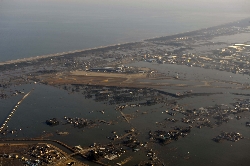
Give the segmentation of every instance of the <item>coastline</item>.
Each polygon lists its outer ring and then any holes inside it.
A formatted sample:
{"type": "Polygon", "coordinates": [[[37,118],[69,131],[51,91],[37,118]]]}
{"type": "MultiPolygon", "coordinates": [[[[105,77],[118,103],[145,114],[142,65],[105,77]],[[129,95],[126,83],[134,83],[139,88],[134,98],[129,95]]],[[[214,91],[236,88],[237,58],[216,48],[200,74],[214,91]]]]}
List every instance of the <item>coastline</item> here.
{"type": "MultiPolygon", "coordinates": [[[[115,46],[118,46],[124,44],[129,44],[127,43],[121,43],[123,44],[118,44],[103,46],[98,47],[90,48],[79,50],[70,51],[66,52],[51,54],[38,56],[34,57],[25,58],[12,60],[1,62],[0,61],[0,66],[5,65],[18,63],[32,61],[38,60],[46,58],[61,56],[71,54],[83,52],[87,51],[91,51],[99,49],[107,48],[115,46]]],[[[130,44],[133,43],[132,41],[130,44]]]]}
{"type": "Polygon", "coordinates": [[[119,44],[121,43],[111,45],[95,47],[91,48],[86,48],[86,49],[70,51],[66,52],[51,54],[44,55],[32,57],[25,58],[12,60],[0,62],[0,66],[13,64],[32,61],[48,58],[53,57],[63,56],[65,55],[79,53],[87,51],[91,51],[100,49],[104,49],[112,47],[120,46],[128,44],[131,44],[140,43],[140,41],[137,42],[127,42],[123,43],[119,44]]]}
{"type": "Polygon", "coordinates": [[[0,66],[7,65],[9,65],[19,63],[40,60],[40,59],[56,57],[71,54],[79,53],[87,51],[91,51],[95,50],[108,48],[113,47],[122,46],[128,44],[133,44],[143,42],[151,41],[155,40],[168,39],[179,37],[184,35],[189,36],[189,35],[191,36],[195,33],[201,32],[202,31],[225,26],[232,24],[238,23],[245,20],[250,19],[250,17],[246,18],[244,18],[240,20],[234,21],[227,23],[221,24],[219,25],[206,28],[203,28],[191,31],[183,32],[169,35],[165,36],[156,37],[145,39],[138,41],[129,42],[114,44],[104,46],[100,46],[91,48],[89,48],[78,50],[71,51],[58,53],[52,54],[42,55],[38,56],[12,60],[0,62],[0,66]]]}

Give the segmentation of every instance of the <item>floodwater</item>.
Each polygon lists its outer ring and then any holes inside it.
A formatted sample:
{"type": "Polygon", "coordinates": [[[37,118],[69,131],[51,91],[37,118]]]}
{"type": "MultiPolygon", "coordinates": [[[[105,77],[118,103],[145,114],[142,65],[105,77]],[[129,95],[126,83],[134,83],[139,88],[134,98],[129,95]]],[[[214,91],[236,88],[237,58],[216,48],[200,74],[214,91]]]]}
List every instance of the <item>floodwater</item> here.
{"type": "MultiPolygon", "coordinates": [[[[116,131],[118,136],[125,134],[124,130],[130,129],[133,127],[140,132],[139,139],[143,142],[148,142],[148,131],[163,130],[169,131],[175,126],[189,126],[181,122],[173,123],[170,122],[165,125],[160,124],[167,118],[174,118],[163,112],[172,109],[162,103],[151,106],[144,106],[136,108],[128,107],[122,111],[126,114],[133,114],[136,116],[128,123],[122,118],[120,112],[115,109],[115,105],[109,105],[105,101],[97,102],[92,99],[86,99],[81,91],[72,93],[61,88],[37,84],[30,84],[13,87],[11,89],[19,89],[28,92],[34,88],[31,94],[23,101],[10,121],[8,125],[8,130],[18,130],[13,134],[1,135],[1,138],[34,138],[42,136],[46,138],[59,140],[71,146],[79,145],[86,147],[95,143],[107,144],[111,141],[107,137],[112,136],[112,131],[116,131]],[[69,124],[65,125],[64,116],[73,118],[76,117],[94,120],[98,120],[112,121],[113,125],[99,124],[91,128],[75,128],[69,124]],[[46,125],[45,121],[52,118],[56,118],[61,121],[58,126],[51,127],[46,125]],[[63,136],[55,134],[58,131],[66,131],[71,134],[63,136]],[[103,109],[104,114],[100,113],[103,109]]],[[[233,115],[230,121],[214,128],[193,128],[188,136],[163,146],[156,143],[150,143],[150,145],[157,153],[158,157],[168,165],[239,165],[237,164],[246,165],[250,162],[248,155],[250,142],[249,141],[250,135],[249,128],[245,127],[245,122],[249,120],[249,112],[244,112],[241,120],[236,120],[233,115]],[[242,134],[245,139],[235,142],[224,141],[223,143],[216,143],[211,140],[222,132],[220,131],[237,132],[242,134]]],[[[169,75],[174,76],[178,73],[180,79],[172,80],[161,80],[159,81],[175,84],[187,84],[188,86],[181,87],[173,86],[163,86],[161,90],[173,93],[191,90],[195,93],[199,92],[210,93],[221,93],[212,95],[198,96],[176,99],[176,101],[186,109],[191,109],[210,106],[217,104],[224,104],[229,105],[237,100],[234,98],[248,98],[243,96],[235,96],[230,93],[245,93],[245,91],[237,88],[242,84],[248,82],[249,76],[234,74],[222,71],[218,71],[185,66],[164,64],[158,65],[153,63],[141,62],[129,64],[132,66],[146,66],[150,68],[169,75]],[[195,86],[202,84],[203,80],[211,82],[219,87],[207,86],[195,86]],[[231,84],[236,81],[239,84],[231,84]]],[[[7,99],[1,99],[0,110],[1,122],[5,118],[12,109],[16,102],[20,100],[22,96],[18,95],[7,99]]],[[[146,159],[144,152],[134,152],[130,151],[125,156],[133,155],[135,159],[127,164],[137,164],[138,161],[146,159]]],[[[179,119],[184,116],[177,112],[175,118],[179,119]]],[[[111,164],[117,163],[115,159],[111,164]]]]}

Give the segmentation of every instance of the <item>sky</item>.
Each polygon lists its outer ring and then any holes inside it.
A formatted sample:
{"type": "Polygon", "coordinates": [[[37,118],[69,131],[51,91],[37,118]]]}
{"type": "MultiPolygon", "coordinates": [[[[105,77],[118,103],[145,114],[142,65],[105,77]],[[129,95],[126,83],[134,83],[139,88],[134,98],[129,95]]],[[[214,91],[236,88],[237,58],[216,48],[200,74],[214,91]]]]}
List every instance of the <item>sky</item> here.
{"type": "Polygon", "coordinates": [[[95,5],[101,5],[105,7],[126,7],[124,8],[131,7],[137,8],[152,9],[163,9],[168,5],[172,6],[177,9],[190,8],[199,8],[203,10],[214,9],[228,10],[239,11],[244,11],[249,13],[250,1],[248,0],[0,0],[0,6],[4,7],[4,5],[8,5],[8,1],[10,3],[16,2],[14,3],[27,3],[27,5],[32,4],[37,4],[41,5],[44,4],[53,6],[54,5],[59,5],[68,4],[69,9],[71,6],[78,5],[90,4],[95,5]]]}
{"type": "MultiPolygon", "coordinates": [[[[203,10],[215,9],[228,10],[238,11],[242,10],[249,13],[250,1],[248,0],[69,0],[71,1],[66,0],[51,0],[53,1],[56,2],[62,2],[71,3],[82,4],[86,3],[98,5],[111,6],[133,7],[137,8],[152,9],[163,9],[167,6],[169,5],[175,7],[176,9],[191,8],[199,8],[203,10]]],[[[47,1],[52,2],[49,0],[44,0],[47,1]]]]}
{"type": "Polygon", "coordinates": [[[144,15],[150,13],[150,11],[158,12],[158,15],[162,14],[163,15],[171,11],[175,12],[177,11],[181,14],[183,11],[193,13],[198,13],[202,12],[207,13],[220,14],[250,15],[250,0],[0,0],[0,15],[2,11],[9,12],[26,12],[28,7],[30,12],[50,12],[55,11],[63,14],[65,10],[74,12],[85,11],[91,13],[95,12],[97,14],[104,15],[113,11],[121,11],[117,13],[117,17],[123,17],[123,15],[128,15],[133,14],[144,15]],[[15,7],[14,7],[15,11],[10,10],[9,6],[13,6],[18,6],[19,10],[17,11],[15,7]]]}

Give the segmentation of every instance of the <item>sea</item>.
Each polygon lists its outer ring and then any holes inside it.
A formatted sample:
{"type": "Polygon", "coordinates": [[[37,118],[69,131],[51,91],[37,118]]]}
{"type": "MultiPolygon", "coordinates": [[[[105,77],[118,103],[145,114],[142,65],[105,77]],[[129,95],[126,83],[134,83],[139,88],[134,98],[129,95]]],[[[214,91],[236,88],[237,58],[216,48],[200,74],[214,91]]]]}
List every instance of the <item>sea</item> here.
{"type": "Polygon", "coordinates": [[[114,44],[129,42],[140,41],[144,39],[163,36],[205,28],[245,18],[249,16],[249,10],[247,10],[250,3],[244,0],[236,1],[221,1],[217,2],[213,0],[208,2],[202,0],[200,1],[195,0],[191,1],[183,0],[170,1],[156,0],[140,0],[134,1],[130,0],[122,1],[109,0],[105,1],[99,0],[74,0],[70,1],[64,0],[5,0],[0,0],[0,62],[11,60],[70,51],[114,44]]]}
{"type": "MultiPolygon", "coordinates": [[[[130,0],[123,1],[111,0],[21,0],[0,0],[0,62],[11,60],[50,54],[121,43],[139,41],[150,38],[158,37],[210,27],[238,20],[249,17],[249,2],[242,0],[235,2],[231,0],[210,1],[200,0],[138,0],[134,1],[130,0]]],[[[163,130],[170,130],[173,125],[169,124],[166,128],[159,125],[164,119],[173,117],[165,113],[167,107],[162,103],[148,107],[130,108],[124,110],[125,114],[135,113],[138,109],[138,115],[128,123],[122,119],[120,112],[116,110],[114,105],[110,105],[105,102],[96,102],[95,100],[86,98],[82,92],[74,93],[65,90],[61,87],[50,86],[37,83],[20,85],[11,85],[6,89],[1,87],[1,92],[10,94],[15,90],[22,90],[25,94],[32,90],[31,94],[20,105],[8,124],[8,129],[16,132],[12,134],[1,135],[0,139],[17,139],[40,138],[58,140],[70,146],[80,145],[85,148],[94,143],[107,144],[111,142],[108,138],[115,131],[119,136],[124,134],[126,129],[136,128],[140,133],[138,138],[144,142],[148,141],[148,131],[163,130]],[[65,125],[64,116],[72,118],[76,117],[94,120],[114,121],[113,125],[100,124],[92,128],[75,128],[71,125],[65,125]],[[60,120],[60,125],[52,127],[46,125],[45,121],[54,117],[60,120]],[[57,135],[61,132],[69,132],[69,135],[57,135]],[[104,115],[99,111],[105,110],[104,115]]],[[[249,119],[249,112],[242,114],[242,119],[238,120],[233,117],[230,122],[214,128],[205,128],[199,129],[194,127],[188,136],[166,146],[150,143],[148,144],[162,161],[168,165],[223,165],[249,165],[250,160],[248,156],[250,144],[249,140],[250,136],[249,128],[244,125],[249,119]],[[222,132],[220,131],[240,132],[245,138],[236,143],[225,141],[220,144],[210,140],[222,132]]],[[[218,93],[212,96],[195,96],[176,101],[189,109],[225,104],[229,105],[237,100],[233,93],[247,93],[246,89],[240,89],[241,85],[249,83],[249,76],[208,69],[194,68],[186,66],[140,62],[134,62],[130,66],[147,66],[160,72],[174,76],[179,73],[180,80],[167,80],[168,84],[186,84],[188,88],[175,86],[165,86],[162,90],[173,93],[185,90],[192,90],[196,93],[218,93]],[[212,80],[213,86],[204,86],[204,80],[212,80]]],[[[3,122],[23,95],[19,95],[0,100],[0,122],[3,122]]],[[[110,165],[114,165],[132,155],[134,159],[126,165],[133,165],[148,159],[143,150],[135,153],[131,149],[118,160],[106,162],[110,165]]],[[[3,83],[6,77],[17,74],[22,74],[23,69],[10,71],[3,71],[0,75],[0,79],[3,83]]],[[[237,37],[232,36],[227,41],[235,41],[237,37]]],[[[152,80],[164,84],[166,80],[152,80]]],[[[237,96],[237,98],[246,99],[248,96],[237,96]]],[[[177,113],[176,117],[180,119],[183,114],[177,113]]],[[[176,125],[182,124],[180,120],[176,125]]]]}

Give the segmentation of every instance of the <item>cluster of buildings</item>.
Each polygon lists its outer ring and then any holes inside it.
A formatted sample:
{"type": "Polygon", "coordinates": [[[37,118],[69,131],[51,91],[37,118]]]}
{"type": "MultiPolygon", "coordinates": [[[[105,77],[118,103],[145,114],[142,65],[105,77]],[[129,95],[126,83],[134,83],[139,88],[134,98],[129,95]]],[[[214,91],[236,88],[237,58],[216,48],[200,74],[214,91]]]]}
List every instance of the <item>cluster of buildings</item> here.
{"type": "Polygon", "coordinates": [[[239,139],[243,139],[243,138],[242,134],[234,132],[222,132],[222,133],[214,138],[212,139],[216,142],[220,142],[224,140],[235,142],[241,140],[239,139]]]}
{"type": "Polygon", "coordinates": [[[153,63],[166,64],[170,64],[185,65],[191,67],[198,67],[212,69],[216,69],[221,71],[225,71],[234,73],[245,74],[249,75],[250,73],[250,44],[232,44],[234,45],[230,46],[220,49],[212,50],[205,55],[201,55],[193,53],[186,51],[175,54],[173,52],[157,55],[152,54],[142,55],[142,60],[148,62],[153,63]]]}
{"type": "Polygon", "coordinates": [[[1,155],[0,156],[2,162],[1,163],[5,165],[20,165],[33,166],[46,165],[54,163],[60,160],[65,158],[65,157],[62,153],[55,149],[52,145],[46,144],[33,144],[35,145],[30,145],[27,147],[29,148],[24,150],[23,145],[8,145],[9,150],[10,149],[14,147],[15,147],[15,151],[12,152],[14,153],[5,153],[1,155]]]}
{"type": "Polygon", "coordinates": [[[91,125],[93,125],[95,122],[94,121],[82,118],[78,118],[78,117],[73,118],[67,117],[65,116],[64,118],[67,124],[73,124],[75,128],[76,127],[80,128],[85,127],[91,125]]]}
{"type": "Polygon", "coordinates": [[[59,125],[59,121],[55,118],[51,118],[53,119],[46,120],[46,124],[50,126],[52,126],[59,125]]]}
{"type": "Polygon", "coordinates": [[[39,165],[48,164],[52,163],[61,159],[65,157],[58,151],[49,145],[48,144],[44,144],[42,145],[35,145],[30,148],[27,152],[27,156],[28,155],[34,158],[33,161],[34,162],[30,161],[29,160],[30,164],[34,163],[38,163],[39,165]]]}
{"type": "Polygon", "coordinates": [[[164,131],[158,130],[153,132],[152,134],[151,130],[149,133],[150,139],[155,141],[161,144],[168,144],[172,142],[172,141],[176,141],[182,137],[184,137],[188,135],[191,131],[191,127],[184,128],[178,127],[177,126],[174,130],[168,131],[164,131]]]}

